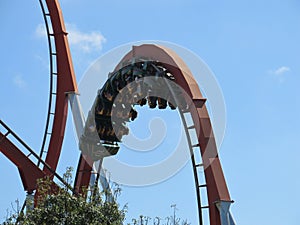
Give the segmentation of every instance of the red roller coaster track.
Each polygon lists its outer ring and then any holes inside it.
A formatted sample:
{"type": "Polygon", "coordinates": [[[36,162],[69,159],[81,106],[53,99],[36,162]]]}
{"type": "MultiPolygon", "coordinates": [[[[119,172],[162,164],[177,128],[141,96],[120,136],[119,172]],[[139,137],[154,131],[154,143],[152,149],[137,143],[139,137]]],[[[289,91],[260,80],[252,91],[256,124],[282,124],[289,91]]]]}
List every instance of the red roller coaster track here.
{"type": "MultiPolygon", "coordinates": [[[[202,96],[197,83],[189,69],[183,61],[176,53],[169,49],[161,46],[146,44],[147,45],[134,46],[132,50],[124,56],[120,63],[116,66],[115,71],[122,68],[126,63],[137,57],[146,58],[162,62],[167,69],[174,75],[177,84],[182,87],[192,100],[195,106],[188,112],[180,111],[180,115],[184,122],[184,113],[190,113],[194,123],[193,128],[189,127],[184,123],[187,133],[189,129],[195,129],[199,143],[192,144],[190,138],[188,140],[192,163],[196,189],[199,212],[199,224],[203,225],[202,214],[202,210],[208,209],[210,225],[215,225],[234,224],[231,216],[228,210],[231,200],[227,187],[220,162],[209,116],[205,104],[205,100],[202,96]],[[208,199],[208,206],[201,206],[200,192],[200,188],[206,188],[208,199]],[[197,175],[197,169],[202,166],[204,169],[206,184],[200,184],[197,175]],[[194,155],[198,152],[202,157],[202,161],[201,165],[196,162],[194,155]]],[[[78,91],[66,31],[60,6],[57,0],[40,0],[47,28],[50,54],[50,64],[52,64],[53,57],[56,61],[56,71],[51,67],[51,76],[56,76],[56,91],[55,112],[49,112],[53,117],[53,123],[45,160],[43,160],[43,148],[40,157],[24,143],[4,122],[0,121],[0,125],[8,132],[0,134],[0,151],[11,161],[16,165],[19,170],[25,191],[32,193],[36,188],[37,179],[46,176],[54,177],[55,176],[62,180],[60,176],[55,172],[59,161],[65,130],[68,108],[69,95],[77,94],[78,91]],[[19,149],[10,137],[20,142],[25,149],[19,149]],[[53,33],[49,33],[48,18],[52,26],[53,33]],[[32,162],[31,156],[35,157],[38,161],[37,165],[32,162]],[[24,150],[30,152],[25,155],[24,150]],[[44,166],[41,170],[40,163],[44,166]],[[56,47],[52,48],[51,43],[56,47]],[[44,11],[46,7],[48,11],[44,11]]],[[[88,186],[92,170],[92,163],[87,161],[81,154],[76,175],[74,190],[78,192],[83,186],[88,186]]],[[[50,98],[53,94],[51,90],[50,98]]]]}
{"type": "MultiPolygon", "coordinates": [[[[46,0],[46,7],[44,2],[40,1],[44,15],[47,28],[50,54],[50,61],[51,65],[54,57],[56,61],[56,72],[50,65],[51,72],[50,76],[56,76],[56,89],[54,94],[51,90],[50,96],[56,94],[55,108],[54,112],[49,112],[49,115],[53,115],[53,122],[52,129],[50,132],[50,139],[46,157],[44,161],[41,158],[41,156],[36,155],[28,146],[1,121],[1,125],[8,131],[4,134],[0,133],[0,149],[2,153],[16,165],[19,169],[25,191],[32,193],[36,188],[36,179],[46,176],[54,177],[61,152],[61,149],[64,137],[68,108],[68,95],[76,93],[78,91],[68,42],[67,35],[60,6],[57,1],[46,0]],[[30,153],[26,155],[11,142],[8,137],[11,133],[30,153]],[[29,158],[32,154],[38,161],[36,166],[29,158]],[[55,47],[53,50],[51,47],[51,38],[53,38],[55,47]],[[51,23],[52,27],[53,33],[48,32],[50,31],[48,23],[51,23]],[[42,161],[43,169],[38,168],[42,161]],[[44,11],[47,7],[48,12],[44,11]],[[50,21],[47,22],[49,17],[50,21]]],[[[84,186],[88,186],[89,180],[80,179],[81,185],[84,186]]],[[[91,171],[91,164],[85,163],[85,171],[91,171]]],[[[85,158],[81,157],[80,162],[86,162],[85,158]]]]}

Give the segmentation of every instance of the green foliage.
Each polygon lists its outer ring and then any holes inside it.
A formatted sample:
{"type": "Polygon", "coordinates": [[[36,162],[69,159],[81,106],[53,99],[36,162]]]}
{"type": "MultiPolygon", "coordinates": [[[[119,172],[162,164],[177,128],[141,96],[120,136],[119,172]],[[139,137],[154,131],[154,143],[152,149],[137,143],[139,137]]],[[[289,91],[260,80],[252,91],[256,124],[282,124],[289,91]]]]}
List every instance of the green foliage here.
{"type": "MultiPolygon", "coordinates": [[[[47,225],[51,224],[60,225],[66,224],[75,225],[91,224],[89,225],[118,225],[123,223],[125,217],[126,207],[119,209],[119,205],[115,202],[107,202],[102,200],[104,193],[99,192],[97,188],[94,189],[93,195],[90,194],[87,200],[84,196],[89,193],[85,192],[84,195],[73,196],[65,185],[58,189],[56,194],[51,194],[50,190],[52,186],[50,179],[44,178],[46,179],[39,180],[37,189],[39,196],[36,203],[36,207],[31,210],[27,208],[26,214],[21,213],[12,215],[2,225],[20,224],[25,225],[47,225]]],[[[64,176],[64,179],[69,185],[72,181],[72,176],[71,174],[72,170],[68,168],[64,176]]],[[[29,205],[34,203],[27,202],[29,205]]],[[[120,191],[118,187],[116,191],[120,191]]]]}
{"type": "MultiPolygon", "coordinates": [[[[14,209],[15,213],[9,216],[2,225],[75,225],[119,225],[124,223],[127,208],[126,204],[121,210],[116,202],[103,201],[108,194],[113,196],[116,201],[121,192],[121,188],[116,184],[111,184],[112,193],[100,192],[97,186],[94,187],[92,192],[87,190],[83,191],[83,194],[74,196],[70,190],[70,188],[72,181],[72,168],[67,168],[67,170],[63,177],[64,181],[59,187],[54,186],[52,181],[47,177],[38,181],[38,186],[37,190],[39,198],[35,200],[36,207],[29,208],[35,203],[31,201],[26,202],[27,207],[25,213],[20,212],[20,208],[17,201],[17,209],[14,209]],[[53,195],[53,187],[57,189],[56,193],[53,195]]],[[[173,215],[165,218],[156,217],[152,218],[142,215],[137,219],[132,219],[132,223],[128,224],[137,225],[191,225],[186,221],[176,217],[175,210],[173,215]]]]}

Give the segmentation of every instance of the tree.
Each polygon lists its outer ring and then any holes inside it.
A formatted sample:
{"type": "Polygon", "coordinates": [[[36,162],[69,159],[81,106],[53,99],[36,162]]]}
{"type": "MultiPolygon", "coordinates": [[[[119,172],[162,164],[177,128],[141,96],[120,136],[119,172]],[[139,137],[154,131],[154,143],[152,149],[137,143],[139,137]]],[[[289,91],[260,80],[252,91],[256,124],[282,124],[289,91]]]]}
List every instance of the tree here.
{"type": "MultiPolygon", "coordinates": [[[[119,225],[124,221],[126,210],[126,206],[120,209],[118,204],[115,202],[111,202],[103,201],[103,197],[105,193],[99,191],[96,186],[93,190],[93,194],[88,195],[88,201],[83,194],[75,196],[71,194],[66,186],[61,186],[55,194],[50,194],[51,184],[50,179],[45,178],[38,181],[38,187],[37,189],[39,196],[36,203],[36,207],[31,210],[27,209],[26,214],[22,213],[17,213],[9,217],[3,224],[4,225],[18,224],[27,225],[44,225],[53,224],[58,225],[62,224],[79,225],[85,224],[96,225],[119,225]]],[[[70,184],[72,178],[71,173],[72,169],[68,168],[63,178],[70,184]]],[[[119,193],[119,188],[116,184],[116,193],[119,193]]],[[[89,194],[86,191],[85,194],[89,194]]]]}
{"type": "MultiPolygon", "coordinates": [[[[37,189],[39,196],[35,203],[36,207],[33,208],[27,207],[26,213],[20,212],[17,200],[17,208],[14,209],[15,213],[8,217],[1,225],[11,225],[15,224],[20,225],[70,225],[81,225],[85,224],[90,225],[119,225],[124,223],[127,206],[126,204],[121,210],[120,206],[115,202],[102,201],[107,193],[99,191],[97,186],[95,186],[92,191],[85,190],[82,195],[74,195],[70,192],[69,188],[72,182],[72,168],[67,168],[67,170],[63,177],[66,184],[60,184],[58,189],[55,194],[52,194],[51,189],[53,187],[52,182],[48,177],[39,180],[37,189]]],[[[151,218],[147,216],[140,215],[138,219],[132,219],[132,225],[191,225],[186,221],[176,217],[175,211],[174,209],[174,214],[164,219],[159,217],[151,218]]],[[[114,198],[116,201],[121,192],[121,188],[116,183],[112,183],[111,185],[114,198]]],[[[26,205],[33,205],[33,202],[27,202],[26,205]]]]}

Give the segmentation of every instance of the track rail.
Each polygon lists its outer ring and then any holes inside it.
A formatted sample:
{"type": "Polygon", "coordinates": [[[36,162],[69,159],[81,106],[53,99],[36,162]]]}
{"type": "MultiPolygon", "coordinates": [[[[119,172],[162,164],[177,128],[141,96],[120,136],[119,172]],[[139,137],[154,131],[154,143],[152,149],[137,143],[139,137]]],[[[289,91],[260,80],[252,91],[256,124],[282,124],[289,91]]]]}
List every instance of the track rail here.
{"type": "MultiPolygon", "coordinates": [[[[190,154],[191,158],[193,172],[195,185],[196,196],[197,200],[198,212],[199,225],[202,225],[209,224],[209,221],[205,221],[203,217],[203,211],[208,209],[210,205],[203,205],[202,198],[203,200],[205,196],[201,196],[201,192],[200,189],[202,188],[206,188],[206,184],[201,182],[198,175],[199,171],[199,168],[203,168],[203,162],[197,162],[197,159],[198,158],[198,160],[201,159],[201,153],[199,150],[199,146],[195,145],[192,144],[192,139],[190,133],[193,129],[195,133],[195,125],[193,124],[188,126],[187,121],[184,115],[191,112],[186,111],[188,112],[179,111],[182,123],[184,127],[187,139],[190,154]],[[195,157],[198,153],[199,157],[195,157]],[[197,149],[198,147],[198,151],[193,149],[197,149]]],[[[208,198],[207,194],[207,190],[206,192],[205,191],[206,195],[205,197],[208,198]]]]}
{"type": "Polygon", "coordinates": [[[44,161],[40,158],[36,152],[29,147],[18,135],[14,132],[0,119],[0,126],[6,130],[5,134],[0,133],[0,151],[15,164],[18,168],[20,173],[24,188],[27,192],[32,193],[36,188],[37,183],[37,179],[45,177],[45,173],[34,164],[34,160],[39,162],[51,172],[51,177],[53,178],[55,177],[70,190],[73,191],[73,189],[69,184],[65,182],[63,178],[58,174],[44,161]],[[23,153],[25,149],[29,153],[27,154],[23,153]],[[9,138],[10,135],[13,138],[9,138]],[[31,156],[34,159],[30,159],[31,156]]]}
{"type": "MultiPolygon", "coordinates": [[[[58,0],[39,0],[42,10],[45,23],[48,41],[50,64],[50,89],[48,111],[44,136],[40,153],[41,158],[45,158],[45,162],[55,171],[59,160],[63,141],[67,117],[68,111],[68,95],[73,94],[78,92],[73,65],[68,42],[67,35],[61,10],[58,0]],[[54,121],[52,123],[50,129],[50,121],[54,121]],[[55,108],[53,109],[54,101],[55,103],[55,108]]],[[[47,174],[51,173],[45,165],[42,170],[47,174]]]]}
{"type": "MultiPolygon", "coordinates": [[[[58,0],[39,0],[44,18],[46,28],[49,52],[50,66],[50,86],[48,110],[44,135],[40,152],[40,155],[55,171],[57,166],[61,151],[67,116],[68,110],[68,98],[70,95],[77,94],[78,90],[72,60],[62,13],[58,0]],[[55,102],[55,110],[53,108],[55,102]]],[[[80,156],[75,181],[75,190],[80,192],[81,188],[89,186],[90,176],[92,169],[92,162],[86,157],[80,156]],[[83,175],[84,174],[89,174],[89,176],[83,175]]],[[[43,171],[49,173],[48,169],[44,166],[43,171]]]]}
{"type": "Polygon", "coordinates": [[[68,109],[68,94],[72,94],[77,93],[77,86],[66,32],[61,10],[58,0],[39,0],[43,15],[46,28],[49,52],[50,64],[50,89],[48,107],[45,131],[43,136],[42,143],[39,155],[34,151],[5,124],[4,122],[0,121],[0,126],[8,131],[4,134],[0,133],[0,151],[11,161],[16,165],[20,173],[24,188],[28,193],[32,194],[36,188],[37,179],[47,176],[52,179],[55,177],[61,182],[74,192],[74,190],[56,173],[56,169],[60,155],[64,134],[68,109]],[[30,153],[26,155],[23,151],[25,150],[30,153]],[[13,137],[13,141],[7,137],[13,137]],[[29,157],[34,157],[32,161],[29,157]]]}
{"type": "MultiPolygon", "coordinates": [[[[192,114],[190,110],[186,108],[186,110],[178,108],[181,119],[185,132],[187,140],[192,166],[194,178],[196,195],[197,200],[198,216],[199,225],[209,225],[209,218],[204,219],[203,211],[209,209],[209,206],[208,202],[204,204],[203,200],[204,198],[208,199],[207,190],[206,191],[207,186],[203,180],[201,184],[198,174],[199,174],[199,167],[204,169],[204,165],[202,161],[201,151],[198,144],[192,144],[193,142],[191,135],[192,130],[197,136],[197,125],[193,121],[188,121],[188,114],[192,118],[192,114]],[[201,193],[201,189],[205,189],[205,197],[201,193]]],[[[172,88],[168,82],[166,82],[166,85],[169,89],[175,101],[176,105],[179,105],[179,101],[177,97],[172,88]]],[[[197,107],[202,107],[206,101],[203,97],[199,106],[197,107]]],[[[193,104],[194,107],[198,104],[193,104]]]]}
{"type": "MultiPolygon", "coordinates": [[[[4,134],[0,133],[0,149],[18,168],[26,191],[31,192],[35,191],[37,179],[46,176],[55,177],[65,184],[62,178],[55,172],[61,152],[65,129],[68,109],[68,98],[69,94],[74,94],[78,92],[66,31],[60,6],[57,0],[39,0],[42,10],[46,28],[48,42],[50,63],[50,88],[48,108],[45,131],[43,137],[40,155],[38,155],[24,142],[4,123],[0,120],[0,125],[8,131],[4,134]],[[26,155],[7,137],[11,134],[17,141],[17,143],[27,150],[30,154],[26,155]],[[28,158],[32,156],[37,160],[37,166],[28,158]],[[42,165],[43,169],[38,168],[42,165]]],[[[190,112],[194,124],[188,126],[185,117],[186,112],[181,111],[180,113],[186,133],[192,162],[199,212],[199,224],[203,225],[203,209],[209,209],[209,225],[215,225],[228,224],[221,218],[232,216],[217,210],[222,208],[222,203],[230,203],[231,201],[219,159],[210,119],[205,106],[199,106],[199,102],[204,101],[197,84],[189,70],[182,60],[172,50],[156,45],[142,45],[140,46],[134,46],[132,51],[125,55],[119,64],[115,69],[120,69],[127,62],[136,57],[142,57],[151,58],[166,63],[166,65],[175,65],[175,68],[168,68],[176,78],[177,82],[187,93],[193,101],[196,108],[190,112]],[[206,183],[200,183],[197,170],[202,166],[204,167],[204,171],[206,183]],[[202,187],[206,189],[208,204],[204,206],[201,202],[201,191],[202,187]],[[197,143],[193,144],[190,134],[190,130],[195,130],[197,137],[197,143]],[[200,163],[196,161],[196,154],[200,154],[202,161],[200,163]],[[194,148],[199,148],[199,151],[194,151],[194,148]]],[[[76,188],[82,187],[83,183],[88,183],[92,172],[91,166],[81,154],[76,177],[76,188]]]]}
{"type": "MultiPolygon", "coordinates": [[[[170,49],[162,46],[150,44],[146,44],[138,46],[133,46],[132,50],[125,55],[116,67],[114,72],[127,65],[134,60],[145,58],[159,61],[173,75],[178,85],[185,90],[186,93],[192,101],[192,106],[189,110],[193,124],[190,128],[185,124],[184,124],[186,131],[193,168],[194,177],[199,211],[199,224],[203,224],[202,220],[203,210],[208,209],[210,225],[218,225],[229,224],[226,218],[230,218],[229,206],[231,202],[230,196],[224,176],[219,158],[216,144],[209,115],[205,106],[203,98],[198,85],[188,67],[176,53],[170,49]],[[198,172],[197,170],[200,165],[204,167],[205,183],[201,184],[199,181],[198,172]],[[208,205],[202,205],[200,193],[202,188],[206,189],[208,205]],[[189,132],[187,131],[191,129],[195,129],[197,138],[196,143],[192,144],[189,132]],[[196,159],[196,154],[201,156],[202,162],[197,164],[196,159]],[[196,152],[192,149],[199,147],[200,151],[196,152]]],[[[183,124],[185,120],[182,114],[187,112],[182,111],[181,114],[183,124]]]]}
{"type": "MultiPolygon", "coordinates": [[[[53,120],[51,120],[51,117],[54,117],[55,114],[53,110],[55,103],[56,90],[54,90],[55,82],[56,84],[55,79],[57,75],[55,46],[54,39],[53,30],[51,33],[52,27],[52,26],[49,12],[45,12],[47,7],[45,1],[41,0],[39,0],[40,5],[43,15],[46,31],[48,44],[49,56],[49,64],[50,74],[49,79],[50,77],[49,88],[49,97],[47,115],[45,129],[39,156],[41,158],[40,159],[44,159],[45,154],[47,153],[46,149],[48,149],[49,145],[49,140],[50,142],[52,132],[50,131],[53,125],[53,120]]],[[[38,168],[40,165],[40,160],[39,160],[37,164],[38,168]]]]}

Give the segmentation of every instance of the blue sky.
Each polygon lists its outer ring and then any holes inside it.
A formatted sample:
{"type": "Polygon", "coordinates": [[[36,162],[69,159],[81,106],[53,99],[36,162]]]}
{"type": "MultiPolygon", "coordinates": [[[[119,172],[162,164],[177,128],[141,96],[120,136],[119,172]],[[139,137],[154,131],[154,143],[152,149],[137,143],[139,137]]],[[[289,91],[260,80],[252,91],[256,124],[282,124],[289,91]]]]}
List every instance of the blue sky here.
{"type": "MultiPolygon", "coordinates": [[[[300,4],[297,0],[236,1],[170,0],[145,2],[137,1],[97,1],[61,0],[61,5],[69,33],[74,65],[78,83],[92,62],[105,53],[118,46],[129,42],[143,40],[161,40],[173,42],[191,50],[203,59],[215,74],[224,95],[227,114],[227,126],[224,140],[220,150],[220,156],[229,189],[234,203],[231,208],[237,224],[254,225],[264,225],[299,224],[299,194],[300,182],[298,178],[299,165],[300,103],[298,96],[300,49],[300,4]]],[[[45,121],[48,95],[48,51],[46,41],[41,35],[39,27],[43,20],[37,0],[28,1],[1,1],[0,6],[1,47],[0,98],[1,105],[0,118],[5,122],[34,149],[40,148],[45,121]]],[[[120,202],[129,204],[129,218],[142,214],[163,217],[172,213],[170,205],[176,203],[179,210],[178,215],[196,224],[194,196],[190,165],[188,164],[177,175],[160,184],[142,188],[132,188],[124,187],[120,202]]],[[[5,216],[5,211],[15,199],[25,199],[17,169],[4,156],[0,155],[1,182],[0,209],[0,220],[5,216]]],[[[67,166],[77,166],[78,154],[71,118],[69,116],[62,154],[58,169],[61,174],[67,166]]]]}

